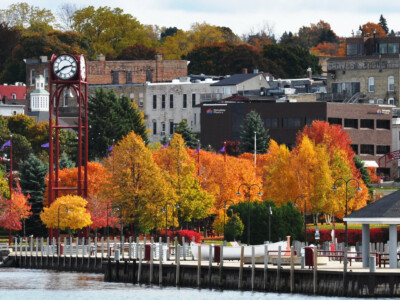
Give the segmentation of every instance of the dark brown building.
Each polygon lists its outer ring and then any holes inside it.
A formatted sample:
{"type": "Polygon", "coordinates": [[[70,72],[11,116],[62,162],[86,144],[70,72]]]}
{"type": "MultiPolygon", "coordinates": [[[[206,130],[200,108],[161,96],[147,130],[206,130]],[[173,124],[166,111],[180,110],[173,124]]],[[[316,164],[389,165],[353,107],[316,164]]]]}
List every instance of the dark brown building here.
{"type": "MultiPolygon", "coordinates": [[[[202,105],[201,116],[201,145],[210,145],[216,149],[221,148],[224,141],[240,141],[240,127],[247,113],[254,110],[260,114],[265,126],[269,131],[270,137],[280,144],[285,144],[290,147],[295,145],[297,133],[306,125],[310,125],[315,120],[321,120],[340,125],[347,131],[352,141],[352,146],[356,154],[364,161],[379,163],[379,159],[391,151],[392,139],[392,110],[391,106],[377,105],[333,103],[322,102],[312,103],[289,103],[263,102],[244,102],[206,103],[202,105]]],[[[380,171],[397,178],[397,162],[390,162],[385,169],[383,164],[380,171]]]]}

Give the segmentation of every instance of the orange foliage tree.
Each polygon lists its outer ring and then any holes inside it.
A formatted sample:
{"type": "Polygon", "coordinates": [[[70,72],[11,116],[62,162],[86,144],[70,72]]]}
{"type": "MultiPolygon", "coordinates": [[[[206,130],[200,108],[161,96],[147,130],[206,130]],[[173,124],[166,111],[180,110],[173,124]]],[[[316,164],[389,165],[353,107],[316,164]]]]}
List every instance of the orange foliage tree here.
{"type": "MultiPolygon", "coordinates": [[[[236,195],[238,188],[242,183],[251,184],[257,184],[262,187],[261,177],[256,175],[254,169],[254,162],[246,158],[238,158],[227,155],[225,160],[224,155],[214,153],[200,150],[200,163],[196,162],[200,169],[199,176],[202,188],[216,197],[211,213],[216,214],[223,209],[224,205],[228,206],[243,201],[248,201],[246,195],[240,196],[236,195]]],[[[250,200],[255,201],[261,200],[259,196],[254,195],[250,200]]],[[[242,195],[245,193],[241,191],[242,195]]]]}
{"type": "Polygon", "coordinates": [[[373,22],[369,22],[367,23],[362,25],[362,32],[364,36],[374,36],[375,33],[376,35],[376,37],[386,37],[387,35],[386,33],[380,24],[372,23],[373,22]]]}
{"type": "Polygon", "coordinates": [[[10,244],[11,242],[11,230],[22,230],[22,225],[21,220],[28,218],[32,214],[30,210],[31,208],[28,201],[29,195],[26,196],[22,193],[21,188],[17,181],[17,189],[12,191],[11,201],[2,195],[0,195],[0,227],[4,228],[9,230],[10,234],[10,244]]]}

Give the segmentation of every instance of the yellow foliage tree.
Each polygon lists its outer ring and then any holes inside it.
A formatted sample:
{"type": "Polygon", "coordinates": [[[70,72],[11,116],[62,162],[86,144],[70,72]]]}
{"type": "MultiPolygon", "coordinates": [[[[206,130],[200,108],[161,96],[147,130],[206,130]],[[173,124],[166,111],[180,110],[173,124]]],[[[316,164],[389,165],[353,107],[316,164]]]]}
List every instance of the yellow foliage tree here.
{"type": "MultiPolygon", "coordinates": [[[[168,201],[179,208],[178,213],[174,215],[179,217],[185,221],[189,221],[194,218],[198,219],[206,217],[214,202],[214,197],[207,192],[201,189],[200,182],[196,175],[196,169],[194,159],[189,154],[186,148],[185,142],[180,134],[174,134],[174,135],[170,142],[169,147],[157,151],[154,156],[157,163],[164,171],[164,176],[170,183],[174,190],[175,198],[168,201]]],[[[176,224],[176,220],[174,220],[174,224],[176,224]]]]}
{"type": "Polygon", "coordinates": [[[80,229],[88,226],[92,224],[90,213],[87,212],[86,207],[88,202],[83,198],[79,196],[73,195],[67,195],[58,198],[52,203],[50,207],[45,207],[43,212],[40,215],[41,221],[45,224],[47,228],[58,228],[58,224],[61,230],[63,230],[67,227],[71,229],[80,229]]]}
{"type": "Polygon", "coordinates": [[[141,137],[132,132],[122,139],[119,144],[114,146],[112,154],[103,161],[110,178],[104,185],[104,193],[111,201],[113,208],[118,208],[121,217],[121,221],[125,224],[129,224],[133,223],[135,234],[139,234],[140,230],[149,229],[154,228],[156,221],[154,217],[156,215],[157,207],[164,207],[169,199],[174,197],[174,192],[170,184],[165,178],[163,171],[158,167],[154,161],[151,151],[146,147],[141,137]]]}

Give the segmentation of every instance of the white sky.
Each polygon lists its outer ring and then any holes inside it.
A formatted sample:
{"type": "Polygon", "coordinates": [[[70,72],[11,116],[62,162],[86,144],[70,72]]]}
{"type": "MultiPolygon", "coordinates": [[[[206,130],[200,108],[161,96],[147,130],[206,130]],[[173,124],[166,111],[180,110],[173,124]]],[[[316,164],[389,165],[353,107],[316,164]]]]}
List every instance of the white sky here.
{"type": "MultiPolygon", "coordinates": [[[[91,5],[96,7],[100,6],[119,7],[136,18],[140,23],[148,25],[156,25],[168,27],[176,27],[187,31],[194,22],[205,22],[213,25],[230,27],[237,35],[247,34],[252,30],[256,32],[263,28],[265,23],[272,27],[276,37],[280,37],[284,31],[297,32],[299,28],[322,20],[330,24],[333,31],[338,35],[344,37],[350,37],[353,29],[355,33],[359,26],[368,22],[378,23],[381,13],[386,19],[389,30],[400,31],[400,1],[388,0],[335,0],[321,0],[317,1],[305,0],[228,0],[124,0],[71,0],[67,2],[81,8],[91,5]]],[[[67,1],[51,0],[27,0],[23,1],[1,0],[0,9],[8,8],[10,4],[18,2],[26,2],[31,5],[49,9],[55,14],[58,8],[67,1]]]]}

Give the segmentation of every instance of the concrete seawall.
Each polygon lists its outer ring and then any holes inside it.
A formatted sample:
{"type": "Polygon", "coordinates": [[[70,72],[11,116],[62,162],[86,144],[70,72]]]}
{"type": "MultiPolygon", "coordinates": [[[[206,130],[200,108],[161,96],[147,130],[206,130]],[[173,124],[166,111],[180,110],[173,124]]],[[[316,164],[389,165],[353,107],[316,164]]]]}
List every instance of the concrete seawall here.
{"type": "Polygon", "coordinates": [[[365,272],[348,272],[346,278],[347,290],[344,285],[342,272],[336,271],[318,270],[316,278],[313,269],[295,269],[292,275],[290,268],[283,268],[269,267],[266,275],[263,267],[256,267],[253,272],[251,266],[245,265],[240,276],[240,267],[225,264],[222,269],[219,265],[213,264],[210,268],[206,261],[199,267],[196,261],[181,261],[179,267],[171,261],[166,262],[161,265],[161,273],[158,261],[154,261],[153,265],[146,261],[140,264],[138,260],[113,261],[97,257],[31,256],[15,256],[11,255],[8,259],[13,261],[13,266],[23,268],[51,269],[52,270],[103,273],[107,282],[123,282],[135,284],[160,284],[164,286],[176,286],[198,288],[209,288],[239,290],[237,289],[274,292],[310,294],[330,296],[369,297],[400,297],[400,273],[393,271],[375,273],[365,272]]]}

